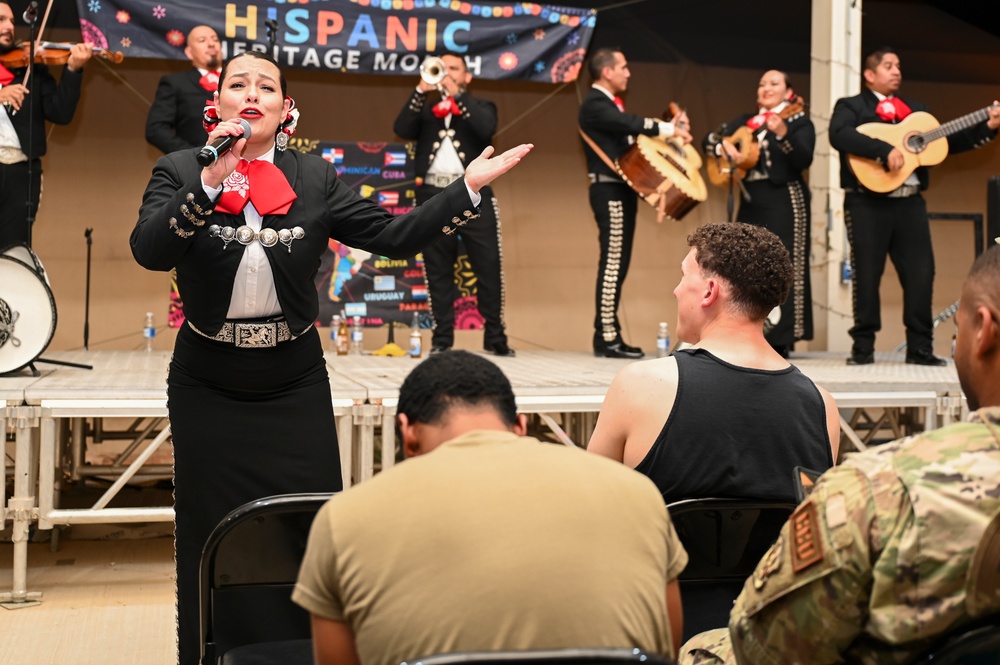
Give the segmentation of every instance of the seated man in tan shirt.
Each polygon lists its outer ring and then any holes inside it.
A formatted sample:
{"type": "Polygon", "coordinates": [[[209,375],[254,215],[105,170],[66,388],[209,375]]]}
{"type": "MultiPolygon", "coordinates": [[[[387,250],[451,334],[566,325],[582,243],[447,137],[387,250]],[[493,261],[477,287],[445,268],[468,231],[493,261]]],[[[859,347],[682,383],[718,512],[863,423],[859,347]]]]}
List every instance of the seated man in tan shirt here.
{"type": "Polygon", "coordinates": [[[638,648],[673,658],[683,630],[677,577],[688,561],[658,491],[648,479],[621,465],[574,449],[525,437],[525,417],[517,414],[512,388],[498,367],[482,357],[458,350],[430,356],[413,370],[401,388],[397,410],[398,430],[408,460],[331,499],[315,519],[293,599],[311,613],[316,665],[381,665],[449,652],[604,647],[638,648]]]}

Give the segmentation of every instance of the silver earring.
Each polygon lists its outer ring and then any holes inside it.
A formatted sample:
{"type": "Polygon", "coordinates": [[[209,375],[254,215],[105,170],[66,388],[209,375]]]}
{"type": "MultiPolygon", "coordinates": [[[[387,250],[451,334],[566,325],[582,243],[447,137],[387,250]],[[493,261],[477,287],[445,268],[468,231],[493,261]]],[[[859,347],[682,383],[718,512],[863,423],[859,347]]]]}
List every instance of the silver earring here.
{"type": "Polygon", "coordinates": [[[277,150],[282,152],[286,150],[289,140],[289,135],[280,130],[275,139],[276,145],[277,150]]]}

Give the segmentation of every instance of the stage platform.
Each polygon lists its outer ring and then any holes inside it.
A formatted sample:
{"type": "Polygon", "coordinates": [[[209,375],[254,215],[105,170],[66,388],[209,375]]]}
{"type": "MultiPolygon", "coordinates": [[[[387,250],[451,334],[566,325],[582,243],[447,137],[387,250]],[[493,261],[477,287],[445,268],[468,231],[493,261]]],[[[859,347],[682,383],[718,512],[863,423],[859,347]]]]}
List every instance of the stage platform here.
{"type": "MultiPolygon", "coordinates": [[[[56,525],[130,523],[173,520],[172,506],[129,508],[108,507],[123,485],[142,479],[170,476],[169,455],[158,448],[170,437],[166,419],[166,375],[170,352],[82,351],[45,354],[50,359],[92,365],[89,369],[39,363],[40,377],[26,371],[0,378],[0,431],[13,431],[13,494],[6,496],[7,455],[1,455],[5,481],[0,500],[0,528],[10,519],[14,546],[14,581],[11,593],[0,593],[0,600],[14,606],[35,600],[25,587],[29,525],[36,521],[38,529],[53,529],[56,525]],[[98,476],[114,481],[98,502],[86,509],[59,509],[58,492],[63,485],[90,476],[98,476]],[[113,437],[127,443],[109,464],[88,463],[87,449],[113,437]],[[123,431],[113,432],[105,427],[105,420],[130,422],[123,431]]],[[[904,364],[902,354],[877,354],[873,366],[848,367],[842,354],[806,353],[793,355],[791,362],[837,398],[844,435],[855,449],[862,449],[881,432],[889,438],[950,422],[964,416],[964,403],[954,365],[931,367],[904,364]]],[[[399,386],[418,359],[326,354],[346,487],[371,477],[376,470],[390,467],[397,458],[394,418],[399,386]]],[[[527,414],[554,439],[568,445],[585,446],[609,384],[618,371],[631,361],[599,358],[585,352],[519,351],[517,357],[487,357],[498,365],[511,381],[520,411],[527,414]]]]}

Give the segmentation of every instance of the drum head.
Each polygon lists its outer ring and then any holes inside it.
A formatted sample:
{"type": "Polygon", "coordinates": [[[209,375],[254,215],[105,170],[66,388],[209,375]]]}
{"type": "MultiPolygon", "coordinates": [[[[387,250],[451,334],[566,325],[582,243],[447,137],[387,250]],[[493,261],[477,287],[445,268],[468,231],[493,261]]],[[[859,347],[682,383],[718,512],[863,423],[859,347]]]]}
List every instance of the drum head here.
{"type": "Polygon", "coordinates": [[[27,244],[17,244],[7,247],[2,251],[2,255],[11,257],[23,263],[36,272],[43,275],[46,283],[50,285],[49,279],[39,258],[27,244]]]}
{"type": "Polygon", "coordinates": [[[34,360],[48,347],[54,335],[56,322],[56,308],[51,289],[34,268],[14,257],[4,254],[0,258],[0,374],[16,371],[26,366],[34,360]]]}

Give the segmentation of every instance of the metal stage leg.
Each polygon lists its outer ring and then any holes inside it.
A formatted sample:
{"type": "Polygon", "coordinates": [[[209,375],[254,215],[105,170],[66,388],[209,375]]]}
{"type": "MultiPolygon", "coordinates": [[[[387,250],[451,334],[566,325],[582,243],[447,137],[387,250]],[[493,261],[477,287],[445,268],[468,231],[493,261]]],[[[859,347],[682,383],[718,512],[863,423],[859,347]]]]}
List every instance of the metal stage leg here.
{"type": "Polygon", "coordinates": [[[22,406],[12,409],[16,424],[16,438],[14,468],[14,491],[7,504],[7,512],[12,521],[13,563],[13,584],[11,593],[0,593],[0,606],[9,609],[18,609],[38,605],[41,593],[27,591],[27,550],[31,521],[36,515],[35,498],[32,494],[33,463],[36,455],[34,432],[38,424],[37,408],[22,406]]]}

